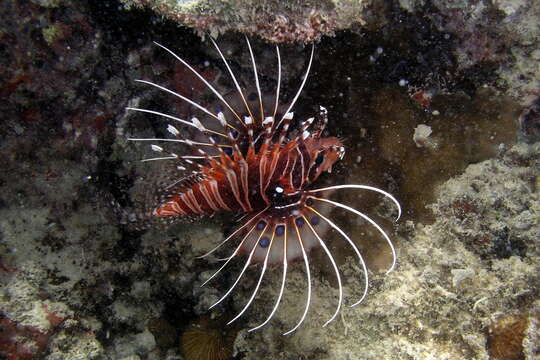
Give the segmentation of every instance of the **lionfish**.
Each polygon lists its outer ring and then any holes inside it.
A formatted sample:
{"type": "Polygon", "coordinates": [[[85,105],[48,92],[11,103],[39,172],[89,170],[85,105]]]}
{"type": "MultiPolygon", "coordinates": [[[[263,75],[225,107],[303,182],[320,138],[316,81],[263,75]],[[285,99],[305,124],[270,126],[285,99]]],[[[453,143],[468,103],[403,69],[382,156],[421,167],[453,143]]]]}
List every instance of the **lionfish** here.
{"type": "Polygon", "coordinates": [[[313,184],[323,172],[331,172],[333,164],[344,157],[345,148],[337,137],[323,137],[323,131],[327,123],[327,110],[322,106],[317,117],[312,117],[291,126],[294,115],[292,110],[305,85],[313,62],[314,48],[312,44],[308,66],[298,90],[288,106],[280,106],[281,60],[280,49],[276,45],[278,77],[271,108],[262,94],[257,67],[251,44],[246,36],[257,94],[255,99],[247,98],[220,47],[211,39],[238,93],[240,107],[229,101],[193,67],[165,46],[155,43],[190,70],[215,96],[224,105],[216,113],[189,98],[158,84],[144,80],[137,80],[181,99],[204,113],[207,119],[202,121],[194,117],[189,121],[166,113],[128,106],[128,110],[154,115],[170,120],[166,129],[172,138],[130,138],[131,141],[152,142],[151,149],[161,154],[141,161],[174,161],[179,177],[164,189],[160,202],[151,212],[150,216],[163,219],[173,219],[198,215],[212,215],[223,210],[244,215],[241,225],[220,243],[200,258],[208,256],[233,239],[239,239],[238,245],[217,271],[204,282],[203,286],[213,279],[237,256],[246,255],[247,259],[235,281],[220,299],[209,308],[216,306],[229,296],[240,281],[249,265],[262,263],[259,277],[252,294],[243,308],[228,324],[238,319],[252,304],[267,270],[272,265],[282,265],[282,277],[280,289],[274,306],[264,322],[248,331],[257,330],[269,322],[277,310],[284,292],[289,262],[302,258],[307,276],[307,299],[303,313],[295,326],[283,335],[293,333],[304,322],[310,305],[312,290],[308,253],[315,248],[321,247],[328,257],[336,276],[339,296],[336,310],[324,326],[334,320],[340,311],[343,299],[342,279],[335,260],[323,238],[323,234],[330,227],[338,232],[348,243],[354,252],[363,271],[363,293],[354,306],[362,302],[368,291],[368,271],[364,260],[357,246],[345,232],[328,217],[328,207],[336,207],[355,214],[369,223],[386,239],[393,256],[392,263],[387,273],[394,269],[396,262],[396,251],[387,233],[373,220],[365,214],[349,206],[326,198],[323,194],[342,189],[374,191],[392,200],[398,211],[396,222],[402,213],[399,202],[388,192],[372,186],[352,184],[313,188],[313,184]],[[163,143],[185,144],[190,150],[190,154],[178,153],[165,149],[163,143]],[[194,135],[184,136],[177,126],[189,127],[194,135]]]}

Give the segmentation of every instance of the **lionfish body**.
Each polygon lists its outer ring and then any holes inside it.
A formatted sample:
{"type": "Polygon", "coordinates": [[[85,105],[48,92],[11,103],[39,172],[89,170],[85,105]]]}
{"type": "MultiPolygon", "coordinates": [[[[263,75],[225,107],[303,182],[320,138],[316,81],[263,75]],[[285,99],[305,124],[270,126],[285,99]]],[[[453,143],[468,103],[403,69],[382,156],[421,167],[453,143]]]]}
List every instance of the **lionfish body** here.
{"type": "Polygon", "coordinates": [[[340,140],[334,137],[322,137],[327,121],[327,111],[322,106],[316,117],[293,123],[294,115],[291,111],[306,82],[313,59],[314,47],[312,49],[308,67],[298,92],[287,108],[279,105],[281,73],[281,57],[277,46],[278,77],[275,99],[270,109],[261,93],[255,60],[249,40],[246,39],[251,58],[259,102],[248,101],[228,63],[216,43],[212,41],[220,55],[234,83],[242,105],[238,106],[227,100],[193,68],[169,49],[157,44],[190,69],[214,94],[225,106],[224,110],[215,113],[178,93],[148,81],[138,80],[178,97],[202,111],[209,118],[203,121],[193,118],[189,121],[156,111],[137,108],[127,109],[160,116],[172,121],[166,128],[173,138],[135,139],[129,140],[185,144],[192,151],[185,155],[166,150],[160,145],[152,144],[151,149],[164,155],[142,161],[176,161],[178,171],[191,171],[190,175],[181,178],[168,186],[161,201],[153,210],[151,215],[158,218],[175,218],[196,215],[212,215],[217,212],[226,211],[244,215],[241,226],[203,257],[213,253],[224,244],[234,239],[239,239],[237,246],[231,255],[226,258],[223,264],[203,285],[214,279],[236,256],[245,255],[247,259],[240,273],[231,287],[212,307],[220,303],[231,294],[250,264],[262,263],[261,271],[253,293],[241,311],[230,322],[235,321],[247,310],[255,298],[266,271],[271,265],[282,264],[283,272],[281,287],[272,311],[264,322],[250,331],[260,328],[270,321],[279,306],[285,287],[288,264],[296,259],[303,259],[307,276],[307,299],[305,309],[297,324],[285,334],[295,331],[306,318],[311,298],[311,278],[308,254],[311,249],[321,247],[328,256],[336,275],[339,291],[338,305],[334,314],[324,325],[332,321],[339,313],[343,297],[341,276],[336,263],[322,236],[329,227],[337,231],[351,246],[363,271],[364,291],[356,305],[366,297],[368,286],[368,271],[359,249],[346,233],[328,217],[330,207],[338,207],[358,215],[377,229],[387,241],[393,254],[392,270],[395,264],[395,250],[388,236],[381,227],[366,215],[349,206],[328,199],[323,195],[338,189],[360,189],[378,192],[393,201],[401,214],[398,201],[384,190],[365,185],[340,185],[314,189],[312,184],[324,172],[331,172],[334,163],[343,158],[345,150],[340,140]],[[196,133],[190,140],[177,129],[178,124],[192,128],[196,133]]]}

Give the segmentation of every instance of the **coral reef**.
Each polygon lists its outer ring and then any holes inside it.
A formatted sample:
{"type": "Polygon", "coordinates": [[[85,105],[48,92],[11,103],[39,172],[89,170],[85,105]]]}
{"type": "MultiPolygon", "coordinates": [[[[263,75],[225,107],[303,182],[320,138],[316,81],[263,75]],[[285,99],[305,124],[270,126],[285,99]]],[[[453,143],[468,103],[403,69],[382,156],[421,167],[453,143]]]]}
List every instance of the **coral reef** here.
{"type": "Polygon", "coordinates": [[[147,7],[181,24],[193,27],[202,34],[206,32],[215,37],[229,30],[235,30],[251,35],[257,35],[274,42],[312,41],[318,39],[323,35],[330,34],[334,31],[348,27],[354,22],[365,22],[367,17],[379,14],[369,11],[370,5],[365,2],[356,3],[347,1],[337,3],[325,0],[315,3],[307,4],[301,1],[286,2],[242,0],[238,1],[213,2],[209,1],[183,1],[179,2],[138,0],[124,0],[127,6],[147,7]]]}
{"type": "MultiPolygon", "coordinates": [[[[497,158],[469,166],[464,173],[442,184],[438,190],[438,200],[431,206],[436,215],[436,221],[432,225],[415,224],[411,220],[399,227],[398,232],[407,238],[402,240],[399,252],[400,263],[399,270],[389,275],[376,275],[370,295],[362,305],[345,312],[341,320],[324,329],[320,327],[337,301],[327,280],[317,281],[312,307],[319,310],[307,320],[309,326],[282,340],[290,355],[283,357],[293,359],[300,354],[315,359],[351,358],[374,359],[386,358],[445,359],[489,358],[490,354],[499,358],[502,346],[507,348],[506,358],[534,358],[538,350],[538,339],[535,331],[538,313],[540,251],[538,217],[540,203],[534,182],[540,174],[539,156],[540,144],[531,146],[518,145],[506,151],[497,158]],[[501,230],[507,227],[511,238],[506,251],[501,253],[497,244],[501,230]],[[516,245],[521,242],[525,248],[516,245]]],[[[288,300],[283,308],[292,309],[277,315],[282,324],[264,332],[252,334],[241,333],[236,343],[237,351],[246,353],[248,359],[256,359],[269,352],[276,354],[281,350],[267,344],[280,344],[279,337],[295,320],[302,302],[296,294],[288,300]]],[[[357,284],[349,284],[345,298],[351,303],[358,295],[360,290],[357,284]]],[[[304,287],[302,276],[293,276],[287,285],[290,290],[304,287]]],[[[355,266],[352,261],[344,264],[344,271],[351,271],[355,266]]],[[[264,299],[269,298],[267,306],[272,306],[272,293],[265,293],[264,299]]]]}
{"type": "Polygon", "coordinates": [[[490,4],[482,2],[472,4],[466,1],[458,2],[441,0],[434,4],[441,13],[432,17],[440,30],[453,34],[458,39],[458,44],[454,52],[457,57],[458,66],[463,69],[494,65],[497,69],[497,73],[507,90],[507,94],[521,99],[523,105],[530,104],[537,97],[540,86],[540,76],[536,63],[540,55],[539,41],[540,37],[540,30],[537,25],[540,14],[540,6],[538,2],[525,0],[513,1],[502,0],[490,4]]]}
{"type": "MultiPolygon", "coordinates": [[[[539,355],[539,230],[538,29],[538,1],[459,2],[402,1],[380,7],[373,2],[259,3],[249,12],[235,11],[230,2],[216,2],[210,19],[192,15],[209,10],[193,0],[152,6],[163,14],[175,4],[190,8],[190,17],[181,12],[177,19],[215,35],[231,28],[277,42],[319,40],[310,80],[295,113],[301,118],[319,104],[328,107],[331,125],[327,131],[344,139],[348,155],[325,182],[354,182],[375,185],[396,193],[407,213],[397,226],[390,222],[392,208],[378,197],[349,193],[343,198],[380,220],[383,228],[395,233],[399,267],[388,275],[379,274],[389,265],[389,249],[365,223],[334,214],[363,250],[372,273],[369,296],[359,307],[345,310],[343,317],[323,329],[320,325],[331,316],[337,301],[333,271],[319,251],[312,254],[314,295],[306,325],[290,337],[280,335],[297,321],[305,303],[305,276],[300,263],[291,266],[284,301],[272,324],[252,334],[242,330],[226,340],[238,359],[431,358],[445,359],[532,358],[539,355]],[[253,15],[263,6],[265,16],[253,15]]],[[[176,62],[150,43],[155,40],[176,50],[223,92],[230,88],[216,52],[191,31],[148,11],[129,9],[115,1],[9,0],[0,2],[0,96],[0,150],[3,155],[0,170],[0,357],[7,359],[181,359],[181,334],[206,317],[208,308],[234,280],[238,267],[207,287],[198,286],[220,265],[218,259],[198,260],[196,256],[213,247],[234,225],[234,220],[222,217],[141,232],[134,230],[123,216],[148,190],[157,169],[138,162],[146,150],[126,142],[126,136],[161,134],[163,122],[126,114],[124,107],[138,103],[185,117],[194,113],[189,106],[137,85],[135,79],[153,80],[204,102],[212,103],[200,82],[176,62]]],[[[305,65],[306,51],[300,44],[282,45],[284,99],[296,90],[305,65]]],[[[346,294],[347,304],[358,297],[362,284],[358,266],[349,258],[350,250],[337,236],[329,238],[341,270],[347,273],[346,294]]],[[[280,273],[273,272],[251,312],[245,314],[237,328],[258,325],[275,299],[280,273]]],[[[218,42],[249,85],[249,60],[240,35],[227,33],[218,42]]],[[[259,39],[252,40],[264,85],[273,86],[276,80],[274,48],[259,39]]],[[[235,297],[217,309],[228,314],[242,308],[257,278],[246,275],[235,297]]]]}
{"type": "Polygon", "coordinates": [[[540,32],[537,23],[540,16],[540,4],[533,0],[484,2],[436,0],[438,1],[405,0],[394,3],[370,0],[358,1],[333,1],[323,0],[306,3],[299,1],[287,2],[240,0],[230,0],[219,2],[200,0],[174,2],[167,0],[121,0],[128,6],[137,6],[151,9],[183,25],[192,27],[202,34],[207,33],[214,37],[231,30],[258,36],[273,42],[306,42],[316,40],[325,35],[331,35],[340,30],[347,29],[361,33],[368,31],[394,31],[394,26],[405,19],[404,11],[428,20],[456,44],[452,55],[456,57],[458,68],[463,71],[481,71],[485,68],[496,68],[501,81],[511,95],[521,99],[523,105],[530,104],[539,94],[540,76],[537,64],[540,54],[539,42],[540,32]]]}

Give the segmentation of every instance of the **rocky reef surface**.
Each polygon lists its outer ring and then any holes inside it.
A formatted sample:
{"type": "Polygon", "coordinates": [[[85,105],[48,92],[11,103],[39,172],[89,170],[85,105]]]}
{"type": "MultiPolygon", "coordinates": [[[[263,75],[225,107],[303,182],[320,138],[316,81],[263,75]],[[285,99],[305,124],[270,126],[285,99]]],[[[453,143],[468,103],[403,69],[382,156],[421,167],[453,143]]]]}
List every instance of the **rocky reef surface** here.
{"type": "MultiPolygon", "coordinates": [[[[540,16],[540,3],[531,0],[474,1],[455,1],[439,0],[435,1],[413,0],[383,2],[375,0],[341,1],[320,0],[307,3],[303,1],[287,1],[229,0],[217,2],[205,0],[175,1],[166,0],[121,0],[125,5],[151,9],[172,20],[195,29],[199,34],[215,36],[231,30],[262,38],[272,42],[307,42],[319,39],[323,36],[333,35],[340,30],[348,30],[361,34],[367,31],[393,31],[400,16],[406,13],[415,17],[427,19],[439,31],[453,37],[456,42],[452,51],[457,58],[457,66],[463,69],[475,67],[479,70],[486,63],[505,63],[497,71],[501,81],[508,83],[510,93],[517,98],[525,97],[524,103],[529,103],[538,96],[539,78],[537,63],[540,59],[538,20],[540,16]]],[[[416,29],[419,34],[423,29],[416,29]]],[[[414,31],[411,36],[416,36],[414,31]]]]}
{"type": "MultiPolygon", "coordinates": [[[[259,358],[269,351],[287,359],[297,358],[298,354],[306,354],[312,359],[359,358],[363,359],[398,358],[426,359],[534,359],[538,354],[540,342],[538,337],[539,311],[539,241],[538,213],[540,205],[536,185],[539,173],[538,144],[532,146],[522,144],[503,151],[495,158],[471,165],[460,175],[440,185],[436,202],[430,205],[436,216],[436,221],[428,225],[409,220],[398,226],[399,246],[399,269],[388,275],[376,274],[369,297],[363,305],[345,310],[340,320],[326,328],[319,327],[328,317],[336,303],[335,288],[325,280],[316,283],[313,310],[306,327],[278,344],[275,340],[295,322],[303,304],[296,294],[283,307],[291,310],[278,314],[279,324],[255,335],[241,332],[236,343],[237,351],[249,354],[248,358],[259,358]]],[[[362,291],[353,281],[346,290],[346,302],[353,303],[362,291]]],[[[358,272],[352,255],[343,272],[350,275],[358,272]]],[[[303,288],[305,280],[301,275],[291,279],[291,288],[303,288]]],[[[267,294],[268,304],[272,304],[271,292],[267,294]]],[[[278,282],[280,274],[276,274],[274,281],[278,282]]]]}
{"type": "MultiPolygon", "coordinates": [[[[221,1],[211,8],[204,2],[9,0],[0,3],[0,79],[1,166],[0,176],[0,357],[4,359],[193,359],[201,353],[196,344],[218,348],[215,359],[472,359],[533,359],[539,356],[540,211],[539,4],[534,1],[459,2],[395,1],[380,7],[374,2],[314,2],[309,6],[271,2],[221,1]],[[292,264],[282,305],[269,326],[249,334],[246,329],[263,322],[274,303],[282,271],[270,271],[255,306],[234,326],[223,325],[243,307],[256,281],[256,271],[245,278],[231,298],[212,311],[207,310],[235,280],[238,266],[204,287],[199,287],[220,264],[217,258],[196,259],[234,229],[235,221],[224,215],[192,223],[137,231],[124,216],[146,191],[158,167],[140,163],[147,149],[127,141],[127,136],[153,136],[163,132],[163,122],[124,111],[126,106],[143,106],[189,117],[195,112],[188,106],[133,81],[140,78],[158,82],[197,100],[213,102],[202,84],[187,69],[151,43],[157,41],[173,48],[221,91],[229,90],[218,55],[210,45],[185,25],[214,36],[239,73],[249,79],[250,63],[243,37],[231,29],[255,36],[252,41],[261,74],[269,85],[276,82],[274,47],[263,40],[292,43],[316,40],[316,54],[310,78],[295,113],[308,117],[319,104],[328,107],[330,118],[329,134],[342,137],[347,148],[346,158],[323,183],[363,183],[386,189],[398,197],[406,213],[398,223],[393,223],[391,206],[376,196],[348,192],[335,197],[372,215],[391,235],[398,252],[398,267],[388,275],[383,274],[391,259],[386,243],[365,223],[348,218],[336,210],[332,215],[359,245],[371,271],[369,295],[357,308],[345,307],[337,320],[323,328],[336,306],[337,287],[332,269],[319,250],[311,254],[314,298],[303,327],[289,337],[280,335],[297,322],[306,300],[306,279],[301,263],[292,264]],[[134,4],[159,11],[135,9],[134,4]]],[[[353,303],[362,291],[361,272],[344,241],[330,232],[327,237],[345,278],[345,304],[353,303]]],[[[284,97],[292,97],[301,80],[310,48],[295,43],[282,45],[284,97]]]]}

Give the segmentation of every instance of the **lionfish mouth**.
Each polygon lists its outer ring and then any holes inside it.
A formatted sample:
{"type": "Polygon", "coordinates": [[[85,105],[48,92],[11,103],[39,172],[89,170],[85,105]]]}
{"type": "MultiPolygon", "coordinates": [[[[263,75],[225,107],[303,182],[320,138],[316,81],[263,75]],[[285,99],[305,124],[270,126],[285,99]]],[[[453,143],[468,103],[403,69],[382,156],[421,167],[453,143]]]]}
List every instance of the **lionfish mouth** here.
{"type": "Polygon", "coordinates": [[[234,322],[244,314],[254,301],[266,272],[270,265],[282,264],[282,281],[274,306],[264,322],[248,331],[254,331],[266,325],[277,311],[284,293],[289,262],[303,258],[307,281],[307,297],[304,310],[295,326],[283,334],[288,335],[298,329],[307,316],[311,301],[312,285],[308,253],[315,248],[322,248],[331,263],[337,280],[339,297],[335,312],[323,326],[327,325],[338,316],[343,302],[343,288],[341,275],[335,260],[323,237],[327,229],[333,229],[350,245],[362,270],[364,287],[360,299],[350,306],[359,305],[367,295],[369,282],[367,266],[356,244],[328,215],[331,209],[336,208],[352,213],[370,224],[384,237],[392,253],[392,263],[387,272],[391,272],[396,264],[396,251],[387,233],[372,219],[358,210],[345,204],[328,199],[324,195],[337,190],[365,190],[378,193],[391,200],[398,209],[397,221],[401,214],[400,204],[392,195],[381,189],[366,185],[352,184],[313,188],[313,183],[322,172],[330,172],[334,163],[343,158],[345,150],[338,138],[323,137],[323,131],[327,122],[327,110],[321,106],[317,119],[313,117],[299,123],[298,127],[291,126],[293,117],[292,110],[304,87],[313,61],[314,49],[313,44],[306,72],[294,97],[284,111],[280,110],[281,63],[280,48],[276,45],[278,76],[273,107],[268,110],[262,96],[256,62],[250,42],[246,36],[258,98],[258,105],[250,104],[229,64],[218,45],[211,39],[231,77],[241,101],[241,108],[235,107],[198,72],[184,60],[163,45],[155,44],[170,54],[197,76],[226,108],[229,117],[221,111],[217,113],[170,89],[146,80],[137,80],[181,99],[205,114],[203,121],[193,117],[190,121],[162,112],[129,106],[128,110],[159,116],[172,122],[167,125],[167,130],[174,138],[129,138],[133,141],[159,142],[165,145],[152,144],[151,149],[161,155],[141,161],[174,161],[177,171],[177,178],[163,190],[163,195],[149,216],[164,219],[180,219],[195,215],[212,215],[220,210],[244,214],[243,224],[216,246],[200,258],[207,257],[233,239],[241,239],[234,250],[224,261],[220,268],[200,286],[207,284],[225,269],[233,260],[242,255],[248,257],[233,284],[211,308],[223,302],[237,286],[250,264],[262,263],[259,277],[251,295],[241,310],[229,323],[234,322]],[[188,127],[195,131],[197,138],[185,138],[174,125],[188,127]],[[164,149],[166,144],[187,146],[184,154],[164,149]]]}

